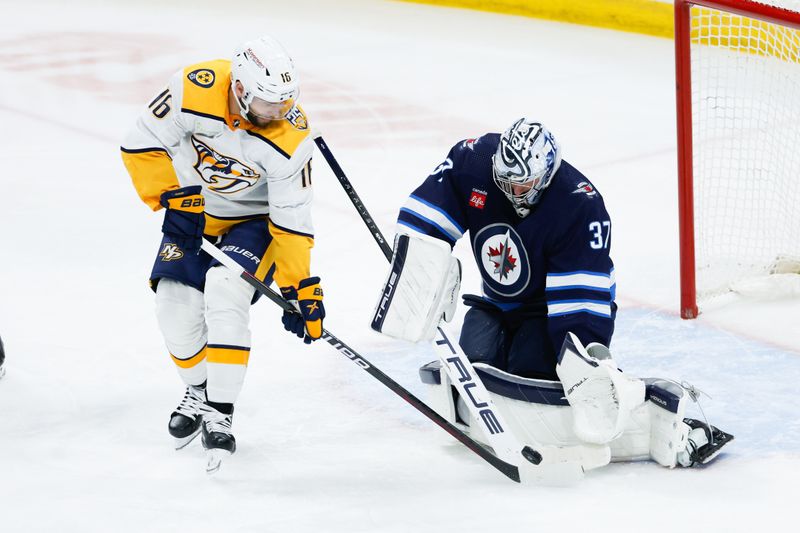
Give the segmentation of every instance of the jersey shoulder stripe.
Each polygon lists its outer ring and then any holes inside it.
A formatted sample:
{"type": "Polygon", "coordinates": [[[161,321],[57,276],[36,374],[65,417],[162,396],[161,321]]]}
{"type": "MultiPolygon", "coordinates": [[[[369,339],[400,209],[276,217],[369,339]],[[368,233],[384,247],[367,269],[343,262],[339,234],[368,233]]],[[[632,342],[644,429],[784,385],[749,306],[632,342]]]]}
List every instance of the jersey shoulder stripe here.
{"type": "Polygon", "coordinates": [[[227,114],[231,66],[229,60],[212,60],[188,66],[183,70],[183,97],[181,111],[203,117],[213,119],[220,120],[224,122],[227,114]]]}

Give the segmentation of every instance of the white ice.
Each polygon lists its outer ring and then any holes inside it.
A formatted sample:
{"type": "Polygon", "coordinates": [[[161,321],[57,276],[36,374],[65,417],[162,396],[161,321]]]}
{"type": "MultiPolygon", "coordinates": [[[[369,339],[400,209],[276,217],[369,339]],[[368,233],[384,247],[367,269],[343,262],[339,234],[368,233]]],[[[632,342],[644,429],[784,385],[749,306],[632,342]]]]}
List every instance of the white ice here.
{"type": "MultiPolygon", "coordinates": [[[[690,322],[679,320],[673,52],[670,40],[528,19],[394,2],[360,1],[27,2],[3,0],[0,45],[0,222],[4,230],[0,284],[0,332],[6,344],[8,373],[0,383],[0,532],[256,531],[261,532],[605,531],[783,531],[795,528],[796,473],[800,467],[800,422],[795,391],[800,373],[798,299],[732,300],[690,322]],[[620,308],[612,350],[628,373],[689,380],[714,398],[703,403],[710,420],[737,437],[717,462],[703,469],[670,471],[650,463],[618,464],[591,473],[572,488],[525,487],[508,481],[364,372],[322,342],[307,348],[281,329],[277,308],[264,301],[253,308],[253,354],[234,423],[239,449],[213,480],[207,478],[199,442],[175,453],[166,431],[167,417],[183,392],[158,332],[146,280],[158,247],[161,219],[138,200],[120,160],[117,146],[141,109],[177,68],[201,60],[227,56],[238,42],[269,31],[291,49],[302,76],[302,102],[386,235],[391,236],[397,211],[407,194],[440,162],[455,141],[502,129],[523,113],[539,117],[560,137],[568,160],[586,173],[603,193],[614,222],[613,255],[617,268],[620,308]]],[[[407,388],[421,395],[416,368],[435,357],[429,348],[398,343],[373,334],[366,326],[387,265],[321,156],[314,166],[316,241],[313,270],[323,278],[328,316],[326,327],[407,388]]],[[[478,292],[478,276],[464,242],[456,250],[466,265],[464,291],[478,292]]]]}

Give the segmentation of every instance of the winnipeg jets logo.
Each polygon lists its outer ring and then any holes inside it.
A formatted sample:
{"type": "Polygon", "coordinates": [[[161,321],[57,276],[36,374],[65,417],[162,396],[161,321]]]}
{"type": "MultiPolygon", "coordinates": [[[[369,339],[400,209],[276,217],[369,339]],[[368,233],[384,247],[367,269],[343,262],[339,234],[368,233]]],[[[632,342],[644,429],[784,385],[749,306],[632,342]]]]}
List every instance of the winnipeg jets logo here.
{"type": "Polygon", "coordinates": [[[191,141],[197,153],[197,162],[194,167],[203,180],[209,184],[209,189],[218,193],[227,194],[238,192],[256,184],[259,174],[249,167],[233,158],[224,155],[216,151],[192,136],[191,141]]]}
{"type": "Polygon", "coordinates": [[[476,233],[473,243],[473,251],[478,262],[482,266],[481,273],[484,283],[484,290],[489,296],[496,295],[508,297],[513,297],[523,292],[529,285],[531,273],[528,257],[521,238],[512,227],[506,224],[499,223],[487,226],[476,233]]]}
{"type": "Polygon", "coordinates": [[[170,243],[165,243],[159,255],[163,259],[161,260],[166,262],[180,259],[184,257],[184,253],[176,244],[170,243]]]}
{"type": "Polygon", "coordinates": [[[506,232],[504,242],[501,242],[498,248],[489,247],[488,254],[489,259],[495,266],[494,273],[497,277],[501,282],[505,277],[507,279],[510,272],[516,268],[517,259],[512,256],[511,249],[509,242],[510,238],[510,234],[506,232]]]}
{"type": "Polygon", "coordinates": [[[590,183],[583,181],[577,184],[577,188],[571,194],[577,194],[584,193],[590,197],[596,196],[597,192],[590,183]]]}

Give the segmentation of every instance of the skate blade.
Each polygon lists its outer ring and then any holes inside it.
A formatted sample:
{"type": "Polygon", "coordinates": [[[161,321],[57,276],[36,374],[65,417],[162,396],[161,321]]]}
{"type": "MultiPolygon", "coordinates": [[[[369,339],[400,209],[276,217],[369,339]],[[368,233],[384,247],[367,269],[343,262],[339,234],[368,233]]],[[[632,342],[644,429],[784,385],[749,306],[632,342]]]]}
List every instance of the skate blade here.
{"type": "Polygon", "coordinates": [[[189,436],[181,438],[173,438],[175,447],[175,450],[180,450],[187,446],[190,443],[199,435],[202,427],[198,426],[197,430],[189,436]]]}
{"type": "Polygon", "coordinates": [[[217,472],[220,468],[223,460],[233,455],[228,450],[220,449],[209,449],[207,452],[206,473],[211,475],[217,472]]]}
{"type": "Polygon", "coordinates": [[[0,380],[5,375],[6,371],[5,367],[1,366],[0,367],[0,380]]]}

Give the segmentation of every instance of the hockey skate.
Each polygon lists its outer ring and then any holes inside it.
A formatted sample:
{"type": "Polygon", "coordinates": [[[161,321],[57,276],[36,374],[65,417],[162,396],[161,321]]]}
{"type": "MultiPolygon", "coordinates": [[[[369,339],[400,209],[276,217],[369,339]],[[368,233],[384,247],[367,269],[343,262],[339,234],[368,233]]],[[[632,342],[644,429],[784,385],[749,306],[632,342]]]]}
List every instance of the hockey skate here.
{"type": "Polygon", "coordinates": [[[735,438],[732,435],[701,421],[689,418],[685,418],[683,422],[690,427],[686,449],[678,455],[678,462],[685,467],[689,467],[707,464],[717,457],[723,447],[735,438]]]}
{"type": "Polygon", "coordinates": [[[232,433],[232,414],[228,414],[222,413],[208,404],[203,404],[202,436],[201,440],[206,452],[207,459],[206,466],[206,472],[211,475],[220,469],[222,461],[234,453],[236,449],[236,444],[235,439],[232,433]]]}
{"type": "Polygon", "coordinates": [[[187,386],[184,396],[177,408],[171,414],[168,427],[170,435],[174,438],[176,450],[180,450],[190,443],[199,433],[201,429],[202,415],[202,409],[205,399],[205,383],[200,386],[187,386]]]}

